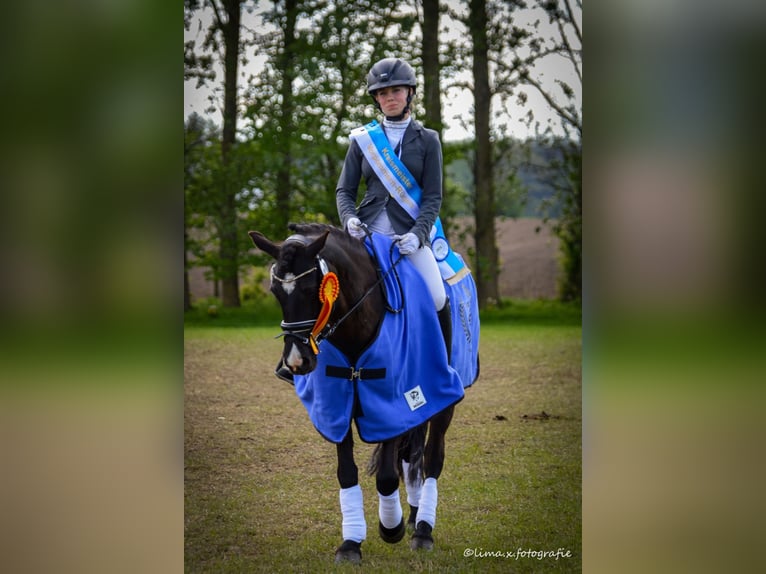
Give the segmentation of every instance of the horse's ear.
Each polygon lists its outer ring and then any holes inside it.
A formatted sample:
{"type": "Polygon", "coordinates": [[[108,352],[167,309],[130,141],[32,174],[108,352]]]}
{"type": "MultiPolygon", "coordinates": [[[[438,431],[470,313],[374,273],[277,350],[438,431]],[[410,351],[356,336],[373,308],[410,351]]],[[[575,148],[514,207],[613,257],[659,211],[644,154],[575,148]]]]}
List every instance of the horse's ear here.
{"type": "Polygon", "coordinates": [[[314,258],[324,246],[330,232],[328,229],[306,248],[306,256],[314,258]]]}
{"type": "Polygon", "coordinates": [[[259,232],[255,231],[250,231],[248,233],[256,247],[257,247],[266,253],[270,255],[275,259],[279,259],[280,248],[259,232]]]}

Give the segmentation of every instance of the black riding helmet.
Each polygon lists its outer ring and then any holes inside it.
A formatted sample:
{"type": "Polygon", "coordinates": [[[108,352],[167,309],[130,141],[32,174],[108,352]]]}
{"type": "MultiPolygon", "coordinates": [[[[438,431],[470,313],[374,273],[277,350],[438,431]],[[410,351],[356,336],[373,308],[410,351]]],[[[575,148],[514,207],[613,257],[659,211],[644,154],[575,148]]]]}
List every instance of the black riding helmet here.
{"type": "MultiPolygon", "coordinates": [[[[378,110],[382,109],[374,97],[375,92],[383,88],[395,86],[405,86],[412,87],[414,93],[417,86],[416,75],[414,69],[404,60],[397,58],[384,58],[373,65],[367,76],[367,86],[368,92],[373,98],[374,103],[378,110]]],[[[409,105],[412,99],[412,94],[408,94],[407,103],[401,116],[389,119],[397,120],[401,119],[409,110],[409,105]]]]}

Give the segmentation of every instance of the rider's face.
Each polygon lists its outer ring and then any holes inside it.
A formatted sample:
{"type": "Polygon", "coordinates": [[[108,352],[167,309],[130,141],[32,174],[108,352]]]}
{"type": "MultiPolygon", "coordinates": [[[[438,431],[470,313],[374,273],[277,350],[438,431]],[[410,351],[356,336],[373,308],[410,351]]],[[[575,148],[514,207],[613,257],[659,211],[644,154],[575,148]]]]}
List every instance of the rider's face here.
{"type": "Polygon", "coordinates": [[[401,115],[407,103],[407,98],[410,88],[406,86],[394,86],[380,89],[375,94],[375,99],[381,107],[383,114],[390,117],[401,115]]]}

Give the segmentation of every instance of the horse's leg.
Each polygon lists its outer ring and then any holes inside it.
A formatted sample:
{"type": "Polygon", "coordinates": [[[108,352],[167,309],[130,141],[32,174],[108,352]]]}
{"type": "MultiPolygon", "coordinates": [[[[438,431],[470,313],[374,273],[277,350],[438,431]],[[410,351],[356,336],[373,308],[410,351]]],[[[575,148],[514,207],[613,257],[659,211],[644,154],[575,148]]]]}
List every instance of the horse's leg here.
{"type": "Polygon", "coordinates": [[[418,475],[414,479],[410,477],[410,471],[411,465],[408,460],[404,459],[402,461],[403,473],[407,495],[407,500],[410,510],[407,522],[407,529],[412,532],[415,527],[417,513],[422,489],[423,481],[422,477],[418,475]]]}
{"type": "Polygon", "coordinates": [[[438,498],[437,481],[443,468],[445,453],[445,435],[451,421],[454,411],[454,406],[448,408],[434,416],[430,421],[428,438],[425,449],[425,477],[420,498],[416,521],[416,528],[411,540],[411,548],[416,549],[421,548],[429,550],[433,548],[433,541],[432,532],[436,519],[436,510],[438,498]]]}
{"type": "Polygon", "coordinates": [[[410,432],[404,445],[400,450],[400,455],[402,463],[402,474],[407,494],[407,500],[410,510],[406,526],[409,533],[414,531],[423,482],[423,453],[427,428],[427,422],[410,432]]]}
{"type": "Polygon", "coordinates": [[[342,529],[343,543],[335,550],[335,563],[347,561],[357,564],[361,562],[361,544],[366,537],[366,525],[364,514],[362,491],[358,481],[358,470],[353,458],[353,440],[351,427],[342,442],[337,445],[337,456],[338,460],[337,475],[340,486],[340,505],[342,516],[342,529]]]}
{"type": "Polygon", "coordinates": [[[399,498],[399,478],[397,466],[398,440],[394,439],[381,444],[378,454],[376,484],[379,500],[379,534],[386,543],[398,543],[403,537],[406,530],[399,498]]]}

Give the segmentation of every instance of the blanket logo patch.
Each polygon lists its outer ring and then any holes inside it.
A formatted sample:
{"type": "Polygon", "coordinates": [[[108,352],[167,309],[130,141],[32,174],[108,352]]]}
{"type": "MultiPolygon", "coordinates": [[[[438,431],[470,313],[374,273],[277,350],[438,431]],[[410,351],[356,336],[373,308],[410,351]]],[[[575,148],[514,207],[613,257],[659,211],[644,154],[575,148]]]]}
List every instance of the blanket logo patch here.
{"type": "Polygon", "coordinates": [[[426,399],[419,385],[405,392],[404,396],[408,404],[412,412],[426,404],[426,399]]]}

